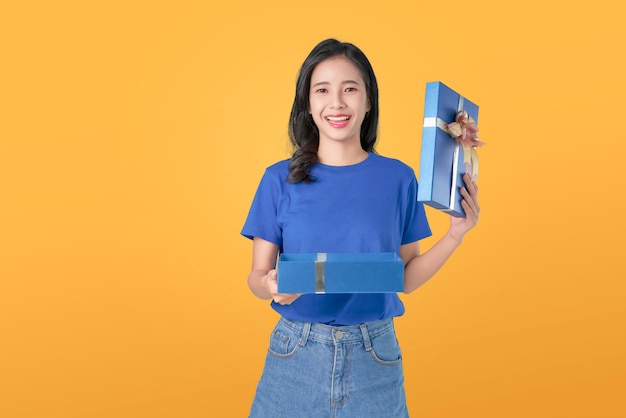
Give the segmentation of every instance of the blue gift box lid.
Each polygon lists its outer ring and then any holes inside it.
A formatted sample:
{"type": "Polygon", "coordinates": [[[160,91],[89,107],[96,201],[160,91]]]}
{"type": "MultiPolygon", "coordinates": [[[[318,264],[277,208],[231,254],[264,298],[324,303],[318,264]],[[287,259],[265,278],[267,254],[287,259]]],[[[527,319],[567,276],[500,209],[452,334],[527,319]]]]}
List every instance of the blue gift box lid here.
{"type": "Polygon", "coordinates": [[[404,263],[397,253],[308,253],[290,254],[280,254],[277,265],[278,280],[278,292],[283,293],[372,293],[401,292],[404,288],[404,263]]]}
{"type": "Polygon", "coordinates": [[[445,129],[445,125],[454,121],[458,110],[465,110],[477,123],[479,107],[471,101],[464,97],[441,82],[431,82],[426,84],[426,88],[424,112],[424,124],[422,134],[422,147],[420,159],[418,201],[422,202],[457,217],[465,217],[461,204],[462,198],[458,189],[464,184],[462,177],[465,171],[463,150],[448,133],[445,129]]]}

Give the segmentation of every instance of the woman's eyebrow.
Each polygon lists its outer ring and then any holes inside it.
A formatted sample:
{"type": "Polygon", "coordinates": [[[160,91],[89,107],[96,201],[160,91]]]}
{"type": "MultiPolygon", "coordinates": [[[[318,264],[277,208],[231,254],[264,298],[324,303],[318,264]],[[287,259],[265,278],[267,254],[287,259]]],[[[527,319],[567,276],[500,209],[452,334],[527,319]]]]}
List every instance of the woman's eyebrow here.
{"type": "MultiPolygon", "coordinates": [[[[342,84],[355,84],[359,85],[361,84],[357,81],[353,80],[346,80],[341,83],[342,84]]],[[[321,81],[312,85],[312,87],[314,87],[322,85],[328,85],[331,83],[327,81],[321,81]]]]}

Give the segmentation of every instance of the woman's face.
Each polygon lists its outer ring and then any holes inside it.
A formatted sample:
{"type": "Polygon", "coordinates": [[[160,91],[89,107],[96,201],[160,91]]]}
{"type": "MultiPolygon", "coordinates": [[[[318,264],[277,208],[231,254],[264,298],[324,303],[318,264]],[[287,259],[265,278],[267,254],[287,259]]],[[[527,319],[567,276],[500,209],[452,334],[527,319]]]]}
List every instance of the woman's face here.
{"type": "Polygon", "coordinates": [[[347,58],[343,56],[337,56],[325,60],[318,64],[312,73],[309,96],[309,110],[319,131],[320,139],[320,145],[324,141],[339,141],[352,144],[354,142],[360,146],[360,131],[361,125],[370,107],[365,84],[360,70],[347,58]]]}

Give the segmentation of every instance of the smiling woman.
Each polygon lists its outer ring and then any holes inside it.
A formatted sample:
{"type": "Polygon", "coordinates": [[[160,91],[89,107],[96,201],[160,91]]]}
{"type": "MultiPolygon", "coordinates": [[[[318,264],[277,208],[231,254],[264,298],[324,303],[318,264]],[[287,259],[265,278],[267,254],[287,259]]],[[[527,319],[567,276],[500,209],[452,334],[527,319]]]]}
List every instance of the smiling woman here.
{"type": "Polygon", "coordinates": [[[253,240],[252,269],[247,279],[251,290],[259,299],[272,299],[272,308],[282,316],[271,335],[264,371],[257,388],[250,417],[296,416],[331,416],[408,417],[401,352],[395,334],[393,318],[404,314],[404,306],[396,293],[280,294],[277,288],[276,258],[279,253],[399,253],[404,262],[404,289],[407,294],[425,282],[442,266],[478,219],[477,186],[468,178],[462,191],[467,218],[451,218],[450,229],[428,252],[420,254],[418,241],[431,234],[423,207],[416,199],[418,186],[413,169],[401,162],[374,153],[378,122],[378,89],[375,75],[367,58],[356,46],[331,39],[319,43],[308,56],[299,73],[290,123],[290,137],[295,149],[292,159],[279,162],[266,169],[241,234],[253,240]]]}
{"type": "MultiPolygon", "coordinates": [[[[308,182],[312,180],[310,170],[318,160],[318,149],[320,145],[320,130],[327,125],[314,119],[319,116],[322,120],[321,110],[315,111],[317,105],[328,105],[328,96],[333,101],[332,94],[336,95],[335,100],[339,100],[339,93],[343,92],[343,96],[366,98],[367,109],[359,123],[352,122],[352,126],[358,130],[361,149],[366,152],[373,152],[378,130],[378,86],[372,66],[366,56],[352,44],[339,42],[335,40],[327,40],[320,43],[309,55],[302,65],[296,87],[296,95],[291,112],[289,128],[289,136],[296,150],[290,162],[289,181],[294,182],[308,182]],[[323,82],[315,91],[310,87],[323,82]],[[356,89],[358,93],[346,93],[352,88],[356,89]],[[341,73],[332,71],[335,66],[341,73]],[[351,85],[342,86],[342,82],[347,82],[351,85]],[[336,83],[333,87],[330,82],[336,83]],[[314,74],[316,79],[312,80],[314,74]]],[[[326,116],[337,116],[332,113],[340,113],[327,111],[326,116]]]]}
{"type": "Polygon", "coordinates": [[[368,152],[362,149],[360,142],[360,131],[362,123],[370,108],[364,81],[358,68],[349,59],[339,56],[322,61],[314,70],[311,77],[310,112],[319,132],[318,158],[320,162],[329,165],[349,165],[357,163],[365,159],[368,152]],[[338,145],[337,141],[343,142],[338,145]]]}

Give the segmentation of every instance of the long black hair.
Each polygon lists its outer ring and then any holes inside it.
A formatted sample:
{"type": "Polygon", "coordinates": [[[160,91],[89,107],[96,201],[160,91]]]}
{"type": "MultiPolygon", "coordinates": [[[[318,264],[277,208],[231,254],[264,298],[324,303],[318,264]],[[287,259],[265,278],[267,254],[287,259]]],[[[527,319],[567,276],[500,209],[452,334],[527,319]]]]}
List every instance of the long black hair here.
{"type": "Polygon", "coordinates": [[[372,66],[363,52],[357,47],[350,43],[341,42],[335,39],[327,39],[315,46],[306,59],[299,71],[296,86],[296,92],[291,112],[289,124],[289,137],[294,148],[294,152],[290,162],[288,181],[292,183],[315,181],[311,174],[311,169],[318,161],[319,131],[313,120],[313,116],[309,113],[310,105],[309,100],[311,76],[316,66],[324,60],[338,56],[344,56],[352,61],[360,71],[363,77],[370,106],[369,110],[361,126],[360,135],[361,147],[368,152],[373,152],[377,138],[379,109],[377,81],[372,66]]]}

